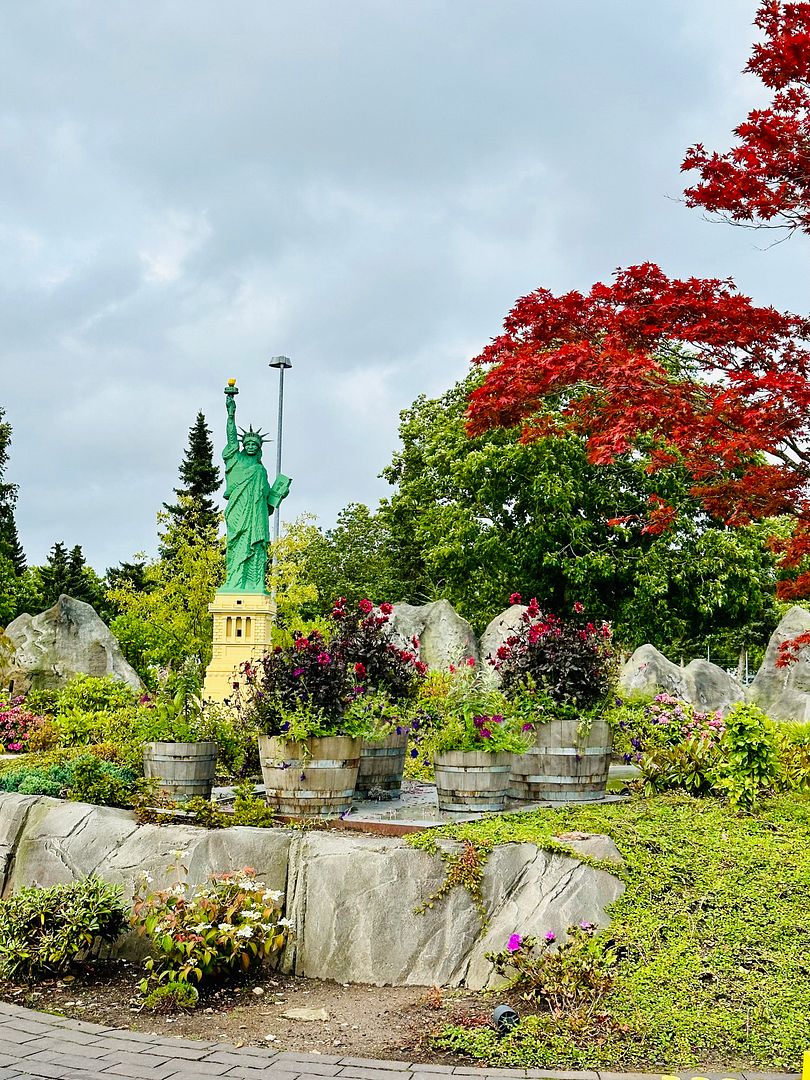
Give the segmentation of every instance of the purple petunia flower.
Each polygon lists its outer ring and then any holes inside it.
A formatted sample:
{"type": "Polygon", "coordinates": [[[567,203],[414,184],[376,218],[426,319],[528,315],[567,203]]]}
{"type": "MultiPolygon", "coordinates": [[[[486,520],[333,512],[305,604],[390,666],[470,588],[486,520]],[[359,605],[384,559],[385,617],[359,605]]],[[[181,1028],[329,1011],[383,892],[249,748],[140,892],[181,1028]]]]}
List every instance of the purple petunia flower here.
{"type": "Polygon", "coordinates": [[[523,938],[519,933],[513,933],[510,937],[506,947],[509,952],[515,952],[521,948],[523,938]]]}

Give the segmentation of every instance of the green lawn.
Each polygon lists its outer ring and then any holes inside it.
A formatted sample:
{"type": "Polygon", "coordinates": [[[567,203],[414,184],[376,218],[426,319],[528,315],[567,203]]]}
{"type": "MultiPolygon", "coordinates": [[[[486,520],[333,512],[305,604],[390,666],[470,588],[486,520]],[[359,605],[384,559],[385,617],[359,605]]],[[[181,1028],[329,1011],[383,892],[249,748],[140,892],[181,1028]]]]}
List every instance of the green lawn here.
{"type": "MultiPolygon", "coordinates": [[[[800,1071],[802,1051],[810,1049],[810,796],[793,794],[768,799],[754,815],[733,814],[720,801],[676,796],[530,813],[441,829],[441,833],[483,844],[529,841],[545,847],[555,833],[573,830],[609,833],[623,856],[626,892],[611,910],[613,921],[606,935],[621,951],[616,981],[604,1008],[611,1020],[582,1025],[546,1014],[527,1016],[516,1031],[501,1040],[488,1029],[448,1028],[438,1039],[440,1046],[461,1050],[500,1066],[676,1068],[693,1065],[755,1066],[764,1070],[800,1071]]],[[[429,845],[436,833],[416,839],[418,846],[429,845]]]]}

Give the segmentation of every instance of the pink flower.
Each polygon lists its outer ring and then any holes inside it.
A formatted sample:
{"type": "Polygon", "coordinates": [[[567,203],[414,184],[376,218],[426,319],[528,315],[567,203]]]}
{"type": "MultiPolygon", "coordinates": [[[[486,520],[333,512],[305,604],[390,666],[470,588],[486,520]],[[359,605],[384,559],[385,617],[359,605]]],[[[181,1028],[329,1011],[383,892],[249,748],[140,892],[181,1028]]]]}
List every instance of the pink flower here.
{"type": "MultiPolygon", "coordinates": [[[[522,601],[520,592],[516,592],[511,594],[509,598],[509,605],[521,604],[522,601]]],[[[513,937],[520,937],[517,935],[513,935],[513,937]]]]}
{"type": "Polygon", "coordinates": [[[556,940],[556,935],[552,930],[548,930],[545,935],[545,941],[550,944],[556,940]]]}
{"type": "Polygon", "coordinates": [[[584,612],[584,605],[578,601],[574,603],[573,609],[576,614],[580,614],[584,612]]]}
{"type": "Polygon", "coordinates": [[[534,725],[527,722],[522,725],[522,732],[534,731],[534,725]]]}
{"type": "Polygon", "coordinates": [[[322,666],[326,666],[330,664],[332,659],[330,655],[326,652],[322,652],[318,654],[317,659],[318,664],[322,666]]]}
{"type": "Polygon", "coordinates": [[[488,739],[492,738],[492,733],[490,729],[483,727],[480,731],[481,738],[488,739]]]}
{"type": "Polygon", "coordinates": [[[466,662],[469,667],[475,667],[476,663],[475,659],[473,657],[469,657],[466,662]]]}
{"type": "Polygon", "coordinates": [[[507,944],[507,950],[510,952],[516,952],[521,948],[523,937],[519,934],[515,933],[511,935],[507,944]]]}
{"type": "Polygon", "coordinates": [[[364,599],[359,602],[359,608],[363,613],[368,614],[372,612],[374,607],[373,603],[368,599],[364,599]]]}
{"type": "Polygon", "coordinates": [[[390,602],[385,602],[380,605],[380,610],[382,614],[387,615],[391,615],[393,612],[393,606],[390,602]]]}

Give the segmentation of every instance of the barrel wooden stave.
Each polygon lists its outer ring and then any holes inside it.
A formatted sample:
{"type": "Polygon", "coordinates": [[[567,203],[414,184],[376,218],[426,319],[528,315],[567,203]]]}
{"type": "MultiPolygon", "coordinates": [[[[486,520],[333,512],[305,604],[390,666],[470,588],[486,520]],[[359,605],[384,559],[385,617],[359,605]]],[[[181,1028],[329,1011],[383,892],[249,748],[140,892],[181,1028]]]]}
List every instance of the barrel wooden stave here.
{"type": "Polygon", "coordinates": [[[259,736],[260,763],[265,786],[267,803],[283,816],[313,818],[339,816],[351,807],[359,768],[362,739],[342,736],[311,738],[298,743],[278,737],[259,736]]]}
{"type": "Polygon", "coordinates": [[[366,799],[374,792],[384,793],[390,799],[400,798],[407,747],[407,734],[398,735],[393,734],[380,741],[363,740],[358,776],[355,792],[357,798],[366,799]]]}
{"type": "Polygon", "coordinates": [[[217,744],[213,742],[183,743],[176,742],[154,742],[145,744],[143,757],[145,778],[158,780],[163,791],[173,799],[184,800],[194,797],[210,799],[214,780],[217,755],[217,744]]]}
{"type": "Polygon", "coordinates": [[[434,770],[439,810],[484,812],[503,810],[510,779],[513,755],[509,753],[490,753],[479,751],[453,751],[434,755],[434,770]]]}
{"type": "Polygon", "coordinates": [[[612,743],[612,732],[606,721],[594,721],[586,741],[582,745],[578,733],[578,720],[557,720],[538,726],[534,747],[515,759],[506,802],[511,806],[539,802],[578,802],[597,801],[604,797],[608,776],[612,743]]]}

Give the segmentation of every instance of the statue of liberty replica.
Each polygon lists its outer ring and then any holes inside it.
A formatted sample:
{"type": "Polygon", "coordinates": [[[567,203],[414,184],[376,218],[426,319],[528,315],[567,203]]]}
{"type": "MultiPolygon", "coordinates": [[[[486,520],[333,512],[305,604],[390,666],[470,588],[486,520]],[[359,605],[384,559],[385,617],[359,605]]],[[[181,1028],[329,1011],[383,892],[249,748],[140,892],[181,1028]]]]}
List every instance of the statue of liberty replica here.
{"type": "Polygon", "coordinates": [[[226,445],[222,455],[225,462],[226,579],[209,608],[214,618],[212,660],[207,670],[204,688],[204,697],[222,701],[231,695],[241,664],[262,654],[269,645],[275,606],[266,586],[266,577],[270,536],[269,519],[289,492],[291,479],[279,473],[271,486],[262,459],[262,446],[267,437],[251,426],[238,434],[235,417],[237,388],[233,379],[226,388],[226,445]]]}

